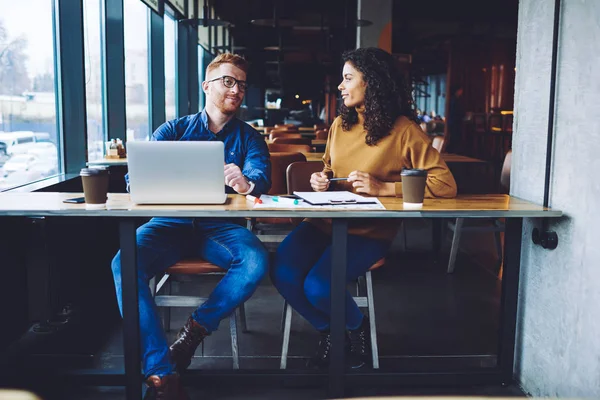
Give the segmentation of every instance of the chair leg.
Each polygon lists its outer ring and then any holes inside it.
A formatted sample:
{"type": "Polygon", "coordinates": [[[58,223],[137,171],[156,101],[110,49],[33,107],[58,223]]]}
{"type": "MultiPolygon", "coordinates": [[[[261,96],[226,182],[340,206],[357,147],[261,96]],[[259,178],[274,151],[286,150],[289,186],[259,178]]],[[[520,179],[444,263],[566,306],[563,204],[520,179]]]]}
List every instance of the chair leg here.
{"type": "Polygon", "coordinates": [[[367,271],[366,275],[368,311],[369,315],[370,328],[371,344],[372,348],[373,368],[375,369],[379,369],[379,363],[378,348],[376,328],[376,322],[374,306],[374,301],[372,281],[371,271],[367,271]]]}
{"type": "Polygon", "coordinates": [[[292,309],[290,305],[286,301],[285,313],[284,311],[285,317],[283,336],[282,349],[281,356],[280,369],[287,369],[287,359],[288,355],[289,343],[291,331],[291,327],[292,309]]]}
{"type": "Polygon", "coordinates": [[[464,218],[456,218],[456,220],[452,243],[449,260],[448,266],[447,273],[453,273],[454,271],[456,258],[458,253],[459,248],[459,244],[464,218]]]}
{"type": "Polygon", "coordinates": [[[232,349],[233,369],[239,369],[240,367],[239,363],[238,342],[236,316],[238,312],[237,308],[229,317],[230,322],[230,326],[231,344],[232,349]]]}
{"type": "MultiPolygon", "coordinates": [[[[170,321],[171,323],[171,308],[169,307],[162,307],[162,318],[163,326],[166,332],[170,332],[171,330],[170,321]]],[[[172,293],[172,284],[170,279],[164,283],[165,289],[167,295],[171,295],[172,293]]]]}
{"type": "Polygon", "coordinates": [[[243,334],[244,333],[248,333],[247,323],[246,316],[245,307],[245,303],[243,303],[239,306],[240,316],[240,321],[243,334]]]}
{"type": "Polygon", "coordinates": [[[149,286],[151,293],[152,297],[155,297],[156,293],[156,277],[152,277],[149,282],[149,286]]]}
{"type": "Polygon", "coordinates": [[[280,333],[283,334],[285,329],[285,322],[287,314],[287,308],[288,304],[286,300],[283,301],[283,306],[282,311],[280,329],[280,333]]]}

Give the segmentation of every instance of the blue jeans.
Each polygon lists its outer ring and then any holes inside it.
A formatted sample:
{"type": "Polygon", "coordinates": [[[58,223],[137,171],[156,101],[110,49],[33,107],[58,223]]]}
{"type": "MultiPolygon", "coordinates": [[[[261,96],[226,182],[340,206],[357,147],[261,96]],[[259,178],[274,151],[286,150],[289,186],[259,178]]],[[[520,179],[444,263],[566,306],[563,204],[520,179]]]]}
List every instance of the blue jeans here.
{"type": "MultiPolygon", "coordinates": [[[[268,270],[268,253],[257,237],[248,230],[237,224],[217,219],[187,219],[155,218],[137,229],[138,280],[140,323],[143,368],[145,376],[156,375],[163,376],[175,372],[174,364],[169,360],[169,348],[149,286],[149,280],[183,258],[200,257],[228,271],[214,289],[206,302],[193,312],[192,317],[210,333],[217,329],[220,320],[228,316],[241,304],[251,297],[268,270]]],[[[121,263],[119,250],[112,262],[112,266],[118,303],[122,315],[121,263]]]]}
{"type": "MultiPolygon", "coordinates": [[[[277,250],[275,262],[271,270],[271,280],[282,296],[287,300],[289,304],[318,330],[323,331],[329,329],[331,296],[330,292],[331,272],[331,237],[309,222],[303,222],[293,231],[286,238],[280,245],[277,250]]],[[[379,260],[384,257],[390,245],[388,242],[353,235],[349,235],[347,246],[347,281],[353,281],[365,274],[368,269],[379,260]]],[[[354,301],[351,294],[346,292],[346,323],[348,329],[357,329],[361,324],[364,316],[354,301]]]]}

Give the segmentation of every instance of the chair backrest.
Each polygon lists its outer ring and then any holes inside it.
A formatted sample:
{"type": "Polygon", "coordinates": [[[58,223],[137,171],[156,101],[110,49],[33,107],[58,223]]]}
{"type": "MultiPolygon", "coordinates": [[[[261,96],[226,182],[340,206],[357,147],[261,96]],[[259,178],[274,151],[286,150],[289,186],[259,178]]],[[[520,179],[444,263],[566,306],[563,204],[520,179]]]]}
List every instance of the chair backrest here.
{"type": "Polygon", "coordinates": [[[320,140],[326,140],[328,139],[329,131],[330,130],[324,129],[320,129],[315,131],[315,139],[320,140]]]}
{"type": "Polygon", "coordinates": [[[307,145],[311,145],[311,139],[307,138],[290,138],[283,136],[278,136],[273,139],[273,143],[280,144],[296,144],[307,145]]]}
{"type": "Polygon", "coordinates": [[[307,153],[312,151],[312,147],[308,145],[292,144],[282,144],[272,143],[267,145],[271,153],[278,152],[294,152],[307,153]]]}
{"type": "Polygon", "coordinates": [[[270,131],[271,132],[280,132],[295,133],[299,132],[299,129],[295,127],[282,127],[280,128],[275,128],[270,131]]]}
{"type": "Polygon", "coordinates": [[[271,153],[271,188],[268,193],[273,195],[278,194],[283,194],[287,193],[287,178],[286,180],[287,169],[289,165],[295,162],[299,162],[306,161],[306,157],[301,153],[296,152],[294,153],[271,153]]]}
{"type": "Polygon", "coordinates": [[[299,140],[303,136],[299,133],[293,133],[278,131],[272,131],[269,135],[269,139],[273,140],[278,137],[293,138],[298,138],[299,140]]]}
{"type": "Polygon", "coordinates": [[[313,173],[322,171],[324,166],[323,161],[305,161],[303,162],[294,162],[287,167],[287,188],[288,194],[292,194],[295,191],[312,191],[312,188],[310,184],[310,177],[313,173]]]}
{"type": "Polygon", "coordinates": [[[442,153],[444,144],[445,142],[445,138],[442,136],[435,136],[433,139],[432,143],[432,147],[433,147],[440,153],[442,153]]]}
{"type": "Polygon", "coordinates": [[[274,128],[296,128],[296,125],[289,123],[291,124],[276,124],[275,123],[274,128]]]}

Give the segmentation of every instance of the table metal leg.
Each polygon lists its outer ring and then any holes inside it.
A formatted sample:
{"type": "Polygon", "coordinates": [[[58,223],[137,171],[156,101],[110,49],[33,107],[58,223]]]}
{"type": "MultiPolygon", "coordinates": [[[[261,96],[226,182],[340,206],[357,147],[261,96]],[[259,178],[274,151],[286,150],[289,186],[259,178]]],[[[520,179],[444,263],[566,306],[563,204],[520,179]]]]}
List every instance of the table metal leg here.
{"type": "Polygon", "coordinates": [[[515,347],[517,311],[521,248],[523,218],[506,218],[505,241],[505,252],[502,285],[500,319],[500,332],[498,354],[498,365],[501,371],[503,383],[508,384],[512,382],[514,369],[515,347]]]}
{"type": "Polygon", "coordinates": [[[344,394],[344,355],[345,339],[345,297],[346,285],[348,220],[335,218],[332,221],[332,255],[331,286],[331,319],[330,323],[331,341],[331,354],[329,370],[329,395],[332,397],[342,397],[344,394]]]}
{"type": "Polygon", "coordinates": [[[124,354],[126,381],[126,395],[127,399],[140,399],[142,394],[141,375],[140,340],[137,265],[137,254],[135,220],[131,218],[125,218],[120,220],[119,227],[121,254],[122,302],[123,306],[123,324],[124,354]]]}

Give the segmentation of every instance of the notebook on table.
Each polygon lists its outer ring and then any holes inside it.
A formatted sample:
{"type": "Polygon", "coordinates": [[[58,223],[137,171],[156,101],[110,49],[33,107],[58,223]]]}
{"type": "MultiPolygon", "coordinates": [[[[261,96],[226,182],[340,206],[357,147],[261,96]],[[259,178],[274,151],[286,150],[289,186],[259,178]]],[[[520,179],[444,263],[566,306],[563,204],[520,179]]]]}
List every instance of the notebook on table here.
{"type": "Polygon", "coordinates": [[[365,204],[376,204],[378,203],[376,199],[362,196],[348,191],[326,191],[324,192],[294,192],[294,194],[310,205],[342,205],[365,204]]]}

